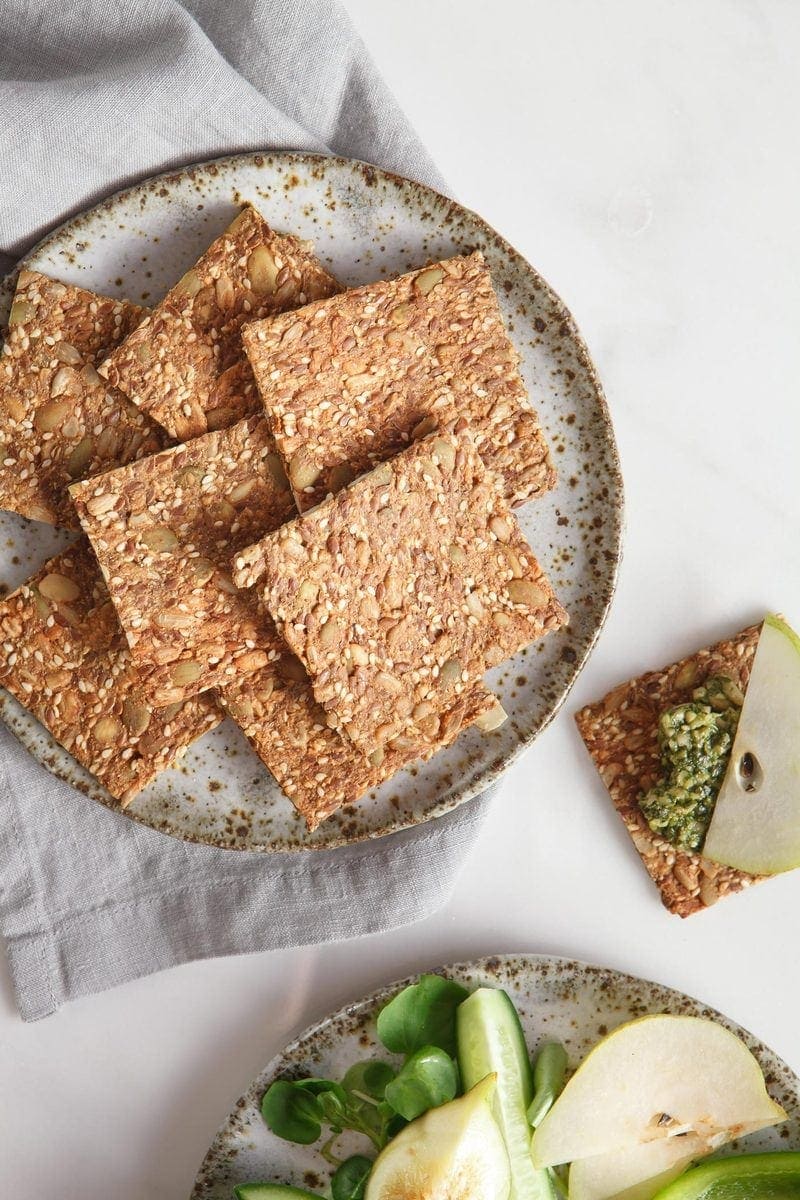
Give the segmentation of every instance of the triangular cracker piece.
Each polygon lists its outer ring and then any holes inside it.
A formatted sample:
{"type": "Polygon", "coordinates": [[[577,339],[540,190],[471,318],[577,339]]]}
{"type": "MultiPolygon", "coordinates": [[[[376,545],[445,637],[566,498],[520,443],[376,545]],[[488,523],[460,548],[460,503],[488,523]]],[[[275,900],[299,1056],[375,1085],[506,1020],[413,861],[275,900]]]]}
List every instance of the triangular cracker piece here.
{"type": "Polygon", "coordinates": [[[201,697],[163,709],[154,709],[144,696],[143,677],[133,663],[99,569],[87,542],[80,540],[46,565],[32,578],[0,603],[0,683],[50,731],[54,738],[124,806],[161,771],[170,766],[193,741],[220,723],[221,713],[210,698],[201,697]]]}
{"type": "Polygon", "coordinates": [[[97,374],[96,365],[141,321],[146,311],[126,301],[108,298],[49,278],[37,272],[24,270],[20,274],[0,365],[0,507],[40,521],[75,529],[80,527],[67,491],[68,485],[157,451],[167,442],[165,432],[97,374]]]}
{"type": "Polygon", "coordinates": [[[731,639],[716,644],[663,669],[649,672],[616,687],[597,703],[585,707],[575,715],[578,730],[643,863],[661,893],[662,901],[669,911],[684,918],[717,902],[721,897],[740,891],[758,880],[754,876],[706,860],[701,853],[684,852],[651,830],[639,806],[640,797],[661,778],[662,770],[658,742],[658,720],[665,710],[692,700],[693,690],[714,675],[728,675],[745,691],[761,627],[753,625],[731,639]]]}
{"type": "Polygon", "coordinates": [[[236,675],[253,672],[277,655],[280,645],[270,621],[265,621],[256,597],[233,586],[229,567],[234,554],[266,530],[274,529],[296,511],[263,416],[252,416],[230,428],[214,432],[73,488],[72,494],[83,525],[92,542],[135,661],[149,668],[146,690],[154,704],[169,704],[231,681],[236,675]]]}
{"type": "Polygon", "coordinates": [[[436,741],[404,742],[380,750],[368,760],[329,726],[323,709],[316,703],[308,676],[299,660],[287,652],[278,660],[252,675],[235,681],[218,697],[223,708],[242,729],[250,743],[304,819],[310,832],[340,807],[351,805],[412,762],[429,759],[439,750],[453,743],[465,727],[475,724],[487,732],[500,727],[506,716],[495,697],[480,684],[464,693],[460,705],[449,713],[436,741]]]}
{"type": "Polygon", "coordinates": [[[309,243],[273,232],[255,208],[248,204],[223,234],[218,237],[127,341],[104,363],[100,372],[181,442],[221,426],[220,409],[231,408],[229,424],[258,410],[258,397],[243,390],[229,396],[223,405],[214,390],[220,375],[243,358],[241,331],[242,323],[288,310],[339,291],[341,287],[314,257],[309,243]]]}

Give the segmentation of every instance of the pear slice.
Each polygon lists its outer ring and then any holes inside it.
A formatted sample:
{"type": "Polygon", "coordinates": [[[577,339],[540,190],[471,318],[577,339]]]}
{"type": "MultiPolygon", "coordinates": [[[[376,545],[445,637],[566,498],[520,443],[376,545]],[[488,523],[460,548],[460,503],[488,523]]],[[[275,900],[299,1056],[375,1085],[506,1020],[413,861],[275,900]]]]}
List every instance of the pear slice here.
{"type": "Polygon", "coordinates": [[[800,866],[800,638],[782,619],[769,615],[763,624],[728,766],[701,854],[708,859],[754,874],[774,874],[800,866]]]}
{"type": "Polygon", "coordinates": [[[708,1152],[708,1148],[696,1134],[686,1134],[578,1160],[571,1165],[569,1176],[569,1200],[652,1200],[659,1190],[676,1178],[693,1162],[708,1152]]]}
{"type": "Polygon", "coordinates": [[[785,1120],[786,1112],[769,1098],[758,1062],[740,1039],[712,1020],[686,1016],[654,1015],[624,1024],[607,1036],[589,1053],[533,1136],[532,1153],[535,1167],[544,1168],[693,1132],[709,1150],[735,1137],[785,1120]]]}
{"type": "Polygon", "coordinates": [[[431,1110],[404,1128],[378,1155],[368,1179],[364,1200],[508,1200],[511,1179],[508,1157],[503,1139],[491,1108],[497,1075],[489,1075],[463,1096],[431,1110]]]}

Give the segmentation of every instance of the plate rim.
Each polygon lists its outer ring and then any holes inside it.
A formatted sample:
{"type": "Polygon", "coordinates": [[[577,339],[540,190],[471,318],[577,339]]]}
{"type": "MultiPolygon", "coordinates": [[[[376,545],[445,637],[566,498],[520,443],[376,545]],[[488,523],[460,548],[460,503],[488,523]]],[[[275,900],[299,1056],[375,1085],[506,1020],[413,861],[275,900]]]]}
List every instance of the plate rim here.
{"type": "Polygon", "coordinates": [[[452,972],[478,972],[491,969],[491,964],[535,963],[578,972],[595,973],[613,977],[618,985],[657,989],[703,1010],[708,1016],[739,1036],[759,1059],[763,1052],[772,1057],[789,1073],[800,1091],[800,1073],[767,1043],[744,1026],[705,1001],[675,987],[621,970],[569,956],[528,951],[518,952],[506,951],[424,968],[393,982],[381,985],[360,998],[345,1003],[305,1026],[253,1076],[245,1091],[236,1100],[215,1133],[195,1175],[189,1200],[200,1200],[200,1194],[196,1194],[204,1168],[216,1145],[228,1128],[235,1112],[240,1111],[249,1105],[249,1094],[261,1078],[275,1074],[282,1062],[299,1050],[305,1040],[323,1033],[336,1021],[357,1016],[362,1011],[373,1007],[426,974],[448,975],[452,972]]]}
{"type": "MultiPolygon", "coordinates": [[[[401,188],[423,189],[439,202],[468,217],[478,230],[507,254],[515,269],[531,278],[566,325],[579,361],[585,372],[602,420],[603,442],[615,491],[611,504],[612,535],[615,554],[605,585],[606,593],[593,633],[572,666],[569,678],[544,718],[521,736],[501,764],[489,768],[479,780],[465,786],[453,803],[438,801],[422,814],[409,811],[377,828],[361,829],[352,837],[342,833],[307,845],[270,843],[226,844],[218,837],[155,825],[129,808],[124,809],[95,779],[81,787],[41,758],[31,749],[35,739],[7,719],[10,695],[0,687],[0,719],[33,760],[54,777],[91,799],[151,830],[186,843],[242,852],[267,853],[296,853],[331,850],[382,838],[440,819],[494,787],[559,714],[595,648],[606,623],[617,589],[624,550],[626,523],[626,498],[618,445],[605,391],[596,367],[573,314],[544,276],[479,213],[426,184],[359,159],[313,152],[265,149],[228,154],[175,167],[147,176],[107,194],[94,203],[71,214],[41,237],[0,280],[0,290],[12,290],[17,276],[31,258],[42,251],[72,225],[131,196],[159,180],[177,183],[192,172],[216,167],[234,171],[242,163],[259,165],[270,160],[310,167],[331,163],[342,169],[358,169],[367,181],[378,176],[401,188]]],[[[62,750],[56,739],[37,722],[38,727],[62,750]]]]}

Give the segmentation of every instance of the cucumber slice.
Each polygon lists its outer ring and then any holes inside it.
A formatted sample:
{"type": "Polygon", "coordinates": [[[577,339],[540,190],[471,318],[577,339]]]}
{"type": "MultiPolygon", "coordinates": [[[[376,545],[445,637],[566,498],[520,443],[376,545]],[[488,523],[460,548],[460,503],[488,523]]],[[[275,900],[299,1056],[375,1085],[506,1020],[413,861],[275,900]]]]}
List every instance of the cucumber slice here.
{"type": "Polygon", "coordinates": [[[528,1124],[536,1129],[548,1112],[563,1089],[567,1065],[567,1055],[562,1043],[549,1042],[544,1044],[538,1049],[533,1066],[533,1099],[527,1111],[528,1124]]]}
{"type": "Polygon", "coordinates": [[[319,1196],[310,1192],[287,1185],[283,1185],[270,1182],[255,1182],[237,1185],[234,1190],[234,1194],[237,1200],[320,1200],[319,1196]]]}
{"type": "Polygon", "coordinates": [[[530,1153],[531,1133],[526,1112],[533,1096],[533,1076],[527,1048],[518,1015],[508,995],[500,989],[480,988],[458,1006],[456,1014],[458,1061],[464,1088],[469,1089],[489,1074],[497,1074],[497,1085],[493,1103],[494,1114],[503,1135],[510,1161],[512,1182],[509,1200],[555,1200],[555,1191],[548,1172],[534,1168],[530,1153]]]}

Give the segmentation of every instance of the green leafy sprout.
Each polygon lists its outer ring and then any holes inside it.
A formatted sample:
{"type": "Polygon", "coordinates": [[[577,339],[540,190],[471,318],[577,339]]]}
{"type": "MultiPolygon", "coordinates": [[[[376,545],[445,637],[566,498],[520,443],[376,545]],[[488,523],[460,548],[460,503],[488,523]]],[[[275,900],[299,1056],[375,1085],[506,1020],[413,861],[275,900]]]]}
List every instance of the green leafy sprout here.
{"type": "Polygon", "coordinates": [[[368,1174],[369,1159],[359,1154],[342,1161],[335,1152],[336,1141],[345,1130],[364,1135],[377,1153],[409,1121],[455,1098],[460,1089],[456,1055],[455,1012],[468,993],[461,985],[437,975],[423,975],[418,982],[404,989],[384,1006],[377,1017],[377,1036],[387,1050],[404,1058],[399,1068],[379,1059],[359,1062],[350,1067],[340,1082],[317,1078],[275,1081],[267,1090],[262,1100],[261,1113],[270,1130],[282,1139],[302,1145],[314,1144],[326,1133],[320,1153],[336,1170],[332,1180],[333,1200],[360,1200],[368,1174]]]}
{"type": "MultiPolygon", "coordinates": [[[[354,1154],[342,1160],[336,1153],[336,1141],[346,1130],[365,1136],[376,1154],[409,1122],[457,1097],[462,1091],[457,1062],[456,1009],[470,994],[460,985],[439,975],[427,974],[386,1002],[377,1017],[377,1037],[386,1050],[403,1058],[399,1065],[373,1059],[354,1063],[339,1081],[313,1077],[273,1082],[264,1095],[261,1108],[263,1119],[274,1135],[302,1146],[315,1143],[325,1136],[319,1152],[335,1169],[331,1179],[332,1200],[362,1200],[373,1160],[365,1154],[354,1154]]],[[[542,1118],[563,1085],[566,1060],[563,1048],[551,1042],[541,1047],[534,1066],[535,1093],[528,1115],[532,1125],[542,1118]]]]}

